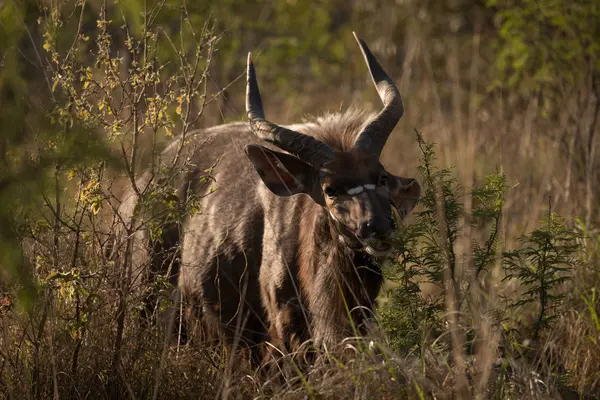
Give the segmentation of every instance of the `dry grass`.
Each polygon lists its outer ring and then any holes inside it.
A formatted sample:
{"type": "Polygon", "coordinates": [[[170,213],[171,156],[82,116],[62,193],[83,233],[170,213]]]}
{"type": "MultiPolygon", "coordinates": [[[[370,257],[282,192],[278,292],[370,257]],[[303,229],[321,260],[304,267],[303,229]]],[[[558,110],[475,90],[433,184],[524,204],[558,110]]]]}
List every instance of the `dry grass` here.
{"type": "MultiPolygon", "coordinates": [[[[380,329],[361,341],[350,340],[331,350],[316,349],[314,358],[306,362],[302,354],[286,355],[278,362],[255,370],[244,355],[230,353],[228,348],[198,343],[167,345],[155,327],[142,324],[139,317],[142,299],[136,291],[127,292],[122,333],[115,322],[123,308],[119,286],[124,276],[101,252],[107,238],[97,233],[108,230],[105,222],[86,218],[83,232],[55,232],[51,227],[36,231],[26,255],[34,278],[44,288],[31,313],[22,309],[13,296],[15,287],[0,287],[7,294],[0,292],[0,395],[5,399],[86,398],[264,398],[301,399],[494,398],[584,398],[595,399],[600,391],[600,292],[600,271],[597,258],[599,235],[591,229],[598,221],[595,196],[590,209],[585,179],[574,165],[574,155],[566,150],[561,140],[575,128],[562,124],[550,125],[539,117],[539,108],[535,100],[517,106],[487,95],[477,48],[472,48],[471,68],[464,72],[458,68],[461,57],[457,51],[447,56],[448,81],[443,83],[432,78],[431,56],[417,38],[407,44],[407,58],[402,73],[395,71],[407,112],[384,150],[383,162],[391,172],[412,177],[420,155],[412,128],[418,128],[427,140],[437,142],[438,165],[455,165],[459,184],[466,189],[481,181],[486,174],[503,171],[514,188],[507,194],[501,234],[503,249],[514,248],[519,237],[535,228],[550,208],[570,220],[583,215],[590,230],[573,280],[563,285],[562,291],[568,294],[563,305],[563,313],[533,344],[530,315],[512,315],[519,323],[519,340],[512,340],[489,311],[505,307],[501,296],[519,296],[519,282],[502,283],[503,272],[498,264],[489,274],[484,291],[477,285],[468,294],[467,313],[438,331],[424,321],[421,326],[419,346],[401,351],[393,350],[391,335],[399,333],[380,329]],[[79,270],[80,275],[49,278],[53,272],[79,270]],[[464,344],[468,331],[477,338],[474,349],[464,344]],[[115,366],[116,336],[123,338],[115,366]],[[83,250],[73,252],[76,240],[83,250]]],[[[301,90],[309,94],[288,99],[279,94],[265,97],[269,114],[277,122],[295,122],[308,112],[339,108],[339,99],[352,99],[352,104],[366,104],[363,98],[375,98],[369,81],[347,88],[322,88],[307,84],[301,90]]],[[[454,251],[461,256],[462,276],[467,282],[472,241],[482,236],[483,227],[472,226],[468,212],[462,222],[464,229],[454,251]]],[[[242,95],[229,97],[226,111],[214,104],[208,107],[200,123],[209,124],[226,115],[242,115],[242,95]]],[[[450,321],[452,298],[447,298],[440,320],[450,321]]],[[[243,93],[243,81],[231,87],[229,93],[243,93]]],[[[470,197],[465,197],[465,209],[470,209],[470,197]]],[[[103,212],[113,213],[105,204],[103,212]]]]}

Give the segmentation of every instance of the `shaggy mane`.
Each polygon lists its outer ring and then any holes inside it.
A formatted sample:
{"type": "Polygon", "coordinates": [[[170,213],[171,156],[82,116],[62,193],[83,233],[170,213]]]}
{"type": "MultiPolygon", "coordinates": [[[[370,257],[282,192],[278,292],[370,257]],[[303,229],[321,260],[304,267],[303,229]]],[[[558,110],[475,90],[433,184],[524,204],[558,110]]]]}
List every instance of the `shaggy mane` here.
{"type": "Polygon", "coordinates": [[[343,112],[329,113],[324,115],[307,119],[304,124],[291,126],[300,132],[313,137],[339,151],[350,151],[354,144],[357,137],[366,125],[374,118],[375,114],[365,110],[355,108],[351,108],[343,112]]]}

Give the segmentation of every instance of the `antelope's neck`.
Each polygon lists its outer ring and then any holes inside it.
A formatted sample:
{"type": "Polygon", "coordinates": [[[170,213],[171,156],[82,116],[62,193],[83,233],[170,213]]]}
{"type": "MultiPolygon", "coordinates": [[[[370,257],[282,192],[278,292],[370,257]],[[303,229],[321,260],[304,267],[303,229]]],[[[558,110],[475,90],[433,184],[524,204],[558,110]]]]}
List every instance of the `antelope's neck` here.
{"type": "Polygon", "coordinates": [[[346,281],[351,280],[351,286],[366,285],[369,292],[378,292],[382,282],[380,265],[372,256],[361,250],[352,249],[339,238],[339,233],[330,220],[326,211],[321,206],[315,206],[300,228],[301,254],[299,254],[301,278],[308,283],[312,282],[319,276],[327,276],[334,279],[341,278],[346,281]]]}

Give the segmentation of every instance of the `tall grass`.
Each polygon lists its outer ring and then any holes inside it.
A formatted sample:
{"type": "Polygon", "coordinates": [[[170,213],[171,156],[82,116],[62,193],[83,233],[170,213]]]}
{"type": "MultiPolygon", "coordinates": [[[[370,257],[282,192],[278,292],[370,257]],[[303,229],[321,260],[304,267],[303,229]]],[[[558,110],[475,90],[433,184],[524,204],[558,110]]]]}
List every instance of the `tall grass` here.
{"type": "MultiPolygon", "coordinates": [[[[188,135],[193,127],[222,119],[224,103],[231,114],[242,115],[243,83],[232,83],[226,103],[211,102],[224,88],[211,89],[207,76],[217,38],[208,23],[201,32],[188,25],[180,27],[194,48],[178,48],[175,39],[163,37],[148,18],[141,38],[132,33],[123,44],[112,37],[105,9],[100,9],[96,59],[71,56],[87,39],[80,37],[73,44],[73,52],[60,47],[60,23],[52,16],[46,21],[48,52],[57,101],[55,115],[59,124],[78,124],[98,131],[122,155],[121,168],[109,168],[105,163],[57,170],[53,186],[21,232],[23,254],[39,292],[32,310],[23,308],[14,295],[19,285],[3,283],[0,295],[0,393],[7,398],[369,398],[559,398],[566,395],[593,399],[600,390],[600,295],[599,236],[593,216],[583,222],[575,218],[589,205],[589,183],[572,168],[573,155],[559,142],[568,126],[551,126],[538,117],[539,106],[535,98],[517,107],[501,94],[487,92],[480,34],[472,36],[466,70],[464,52],[451,37],[444,67],[449,79],[440,82],[432,65],[436,56],[425,35],[409,34],[403,67],[395,71],[407,112],[384,150],[383,163],[392,171],[408,177],[418,171],[424,190],[422,203],[398,231],[395,259],[385,265],[386,289],[380,294],[376,328],[366,338],[347,338],[338,348],[323,350],[306,343],[296,352],[258,369],[243,355],[219,344],[200,342],[169,344],[158,326],[146,322],[148,297],[159,307],[167,307],[172,284],[167,274],[155,273],[150,281],[131,265],[137,255],[132,238],[140,233],[156,239],[168,224],[200,209],[192,202],[181,209],[173,207],[169,182],[181,173],[160,161],[160,150],[173,134],[188,135]],[[144,212],[133,216],[118,209],[123,185],[144,200],[144,212]],[[176,76],[165,76],[160,59],[160,46],[167,46],[180,58],[176,76]],[[163,177],[140,187],[134,180],[148,165],[151,177],[163,177]]],[[[370,82],[362,77],[350,86],[338,88],[303,84],[304,95],[277,99],[267,107],[282,121],[297,121],[306,112],[337,108],[342,97],[369,107],[364,98],[375,98],[370,82]]],[[[209,170],[204,183],[212,184],[209,170]]]]}

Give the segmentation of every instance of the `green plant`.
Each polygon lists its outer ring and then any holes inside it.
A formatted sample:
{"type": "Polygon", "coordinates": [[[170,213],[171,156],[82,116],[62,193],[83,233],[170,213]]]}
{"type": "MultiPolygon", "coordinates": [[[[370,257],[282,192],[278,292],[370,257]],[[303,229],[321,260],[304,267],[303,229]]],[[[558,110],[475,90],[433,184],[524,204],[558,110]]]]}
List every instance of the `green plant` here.
{"type": "Polygon", "coordinates": [[[453,290],[455,310],[461,313],[466,310],[468,299],[463,296],[478,279],[497,259],[500,223],[507,188],[506,177],[500,173],[486,176],[482,185],[471,189],[473,224],[481,227],[482,244],[473,238],[472,253],[465,258],[457,257],[457,239],[463,233],[465,217],[463,189],[457,184],[452,168],[439,168],[435,166],[434,144],[425,142],[421,134],[417,131],[417,141],[421,150],[421,156],[418,168],[422,181],[421,210],[416,213],[416,223],[400,225],[395,245],[399,252],[398,260],[386,269],[386,276],[397,285],[388,294],[388,301],[382,309],[383,321],[396,348],[409,349],[425,345],[425,331],[431,341],[441,333],[443,325],[442,312],[448,312],[447,291],[453,290]],[[421,287],[424,283],[435,285],[439,290],[426,297],[422,296],[421,287]],[[475,266],[474,277],[467,276],[457,271],[466,269],[470,264],[475,266]],[[487,233],[482,230],[489,225],[487,233]]]}
{"type": "Polygon", "coordinates": [[[471,193],[473,201],[473,209],[472,214],[474,218],[474,223],[481,221],[484,225],[489,221],[489,232],[482,245],[477,241],[473,241],[473,260],[475,267],[475,279],[479,278],[480,274],[484,272],[489,272],[489,269],[498,258],[498,247],[500,240],[500,226],[505,200],[505,195],[507,191],[507,179],[505,175],[501,173],[485,176],[483,185],[472,189],[471,193]]]}
{"type": "Polygon", "coordinates": [[[508,96],[510,104],[517,109],[528,101],[535,112],[534,118],[540,118],[558,127],[557,138],[560,142],[564,153],[568,154],[566,187],[570,185],[570,168],[580,171],[586,181],[586,196],[582,197],[585,223],[589,225],[597,205],[598,194],[595,183],[597,179],[597,168],[596,145],[600,112],[600,45],[597,39],[600,35],[600,3],[586,0],[524,0],[520,1],[506,0],[487,0],[487,6],[496,9],[496,20],[499,25],[498,37],[494,40],[497,51],[492,65],[495,77],[489,89],[503,89],[508,96]]]}
{"type": "MultiPolygon", "coordinates": [[[[489,0],[487,10],[479,0],[425,1],[284,2],[206,1],[197,3],[98,0],[47,2],[7,0],[0,7],[0,370],[0,398],[109,398],[111,386],[130,398],[301,397],[348,398],[460,397],[531,398],[567,396],[582,397],[599,392],[600,336],[600,242],[597,231],[596,151],[598,146],[598,2],[582,0],[489,0]],[[305,112],[320,113],[356,98],[361,90],[378,101],[360,63],[348,63],[354,51],[351,28],[374,40],[373,48],[406,96],[406,115],[386,148],[403,156],[395,167],[412,168],[418,147],[401,135],[407,122],[439,134],[440,151],[418,136],[421,153],[422,210],[400,226],[396,244],[398,259],[383,267],[389,282],[378,303],[385,337],[366,338],[359,347],[348,341],[327,353],[314,348],[315,356],[299,374],[293,368],[280,384],[235,361],[237,372],[228,369],[229,355],[219,346],[193,343],[189,346],[164,346],[158,330],[140,323],[149,297],[158,311],[167,304],[172,283],[167,271],[158,271],[150,282],[135,277],[130,236],[146,232],[152,245],[169,250],[164,235],[188,215],[202,212],[190,188],[186,204],[177,203],[168,184],[186,171],[156,158],[165,142],[192,129],[230,119],[243,120],[243,82],[224,97],[218,96],[243,70],[247,50],[268,66],[263,84],[275,119],[299,120],[296,104],[305,112]],[[505,244],[538,222],[552,193],[552,209],[566,217],[563,227],[577,214],[581,248],[561,251],[565,261],[541,273],[534,259],[546,244],[530,235],[513,250],[515,270],[501,269],[505,244]],[[134,179],[147,166],[153,173],[150,185],[140,185],[139,226],[117,210],[116,198],[124,186],[136,190],[134,179]],[[127,233],[116,245],[117,259],[106,257],[105,246],[118,227],[127,233]],[[471,396],[461,396],[456,380],[467,375],[471,396]],[[218,32],[226,31],[215,54],[217,39],[207,16],[214,15],[218,32]],[[535,336],[539,339],[525,346],[521,339],[535,336]],[[211,101],[220,107],[200,113],[211,101]],[[521,182],[515,190],[509,190],[513,178],[521,182]],[[484,174],[498,164],[501,173],[484,174]]],[[[550,232],[549,255],[573,241],[559,242],[561,229],[550,232]]],[[[209,170],[200,172],[200,185],[213,185],[209,170]]],[[[538,230],[549,231],[545,219],[538,230]]]]}
{"type": "Polygon", "coordinates": [[[537,339],[542,329],[559,316],[561,302],[565,297],[565,293],[560,292],[562,285],[571,279],[572,270],[579,264],[577,256],[581,249],[581,245],[577,241],[578,235],[574,230],[566,228],[564,219],[551,212],[542,222],[541,227],[520,238],[521,248],[503,253],[503,260],[506,273],[504,281],[515,278],[524,286],[524,292],[520,295],[520,299],[510,301],[510,307],[520,309],[530,305],[535,305],[537,309],[534,325],[533,340],[537,339]]]}
{"type": "MultiPolygon", "coordinates": [[[[169,265],[156,265],[140,256],[144,244],[134,243],[134,238],[148,236],[149,246],[163,246],[166,252],[175,252],[176,243],[163,243],[163,234],[186,215],[199,212],[192,189],[182,200],[176,196],[171,183],[191,168],[184,149],[194,125],[201,119],[205,107],[220,95],[208,89],[207,81],[213,53],[219,37],[213,33],[210,19],[198,30],[188,21],[185,7],[180,9],[178,37],[171,37],[155,21],[166,10],[165,0],[143,9],[139,25],[126,23],[125,10],[116,3],[101,1],[95,9],[85,2],[42,4],[45,15],[38,20],[37,29],[41,30],[44,71],[48,73],[49,106],[42,115],[50,127],[13,151],[13,156],[33,161],[33,171],[43,171],[47,176],[39,177],[39,198],[14,209],[14,215],[5,216],[20,223],[16,231],[14,224],[4,226],[10,234],[18,233],[20,256],[36,284],[37,300],[29,310],[12,306],[12,286],[0,287],[3,302],[0,347],[0,382],[7,381],[6,391],[21,397],[44,398],[50,395],[71,397],[88,381],[102,375],[99,392],[118,393],[132,388],[122,372],[140,364],[138,384],[157,392],[165,366],[166,352],[164,342],[154,329],[140,323],[142,305],[150,300],[155,309],[160,309],[168,297],[172,272],[169,265]],[[120,206],[119,192],[124,189],[141,200],[137,209],[120,206]],[[160,158],[162,142],[179,135],[180,142],[164,160],[160,158]],[[55,375],[57,370],[68,371],[71,380],[64,383],[55,375]],[[150,172],[140,180],[139,166],[149,164],[150,172]],[[53,350],[56,345],[64,350],[58,361],[53,350]],[[11,305],[10,314],[4,313],[4,303],[11,305]],[[104,351],[98,353],[95,346],[102,346],[104,351]]],[[[211,183],[208,170],[198,173],[198,188],[211,183]]]]}

